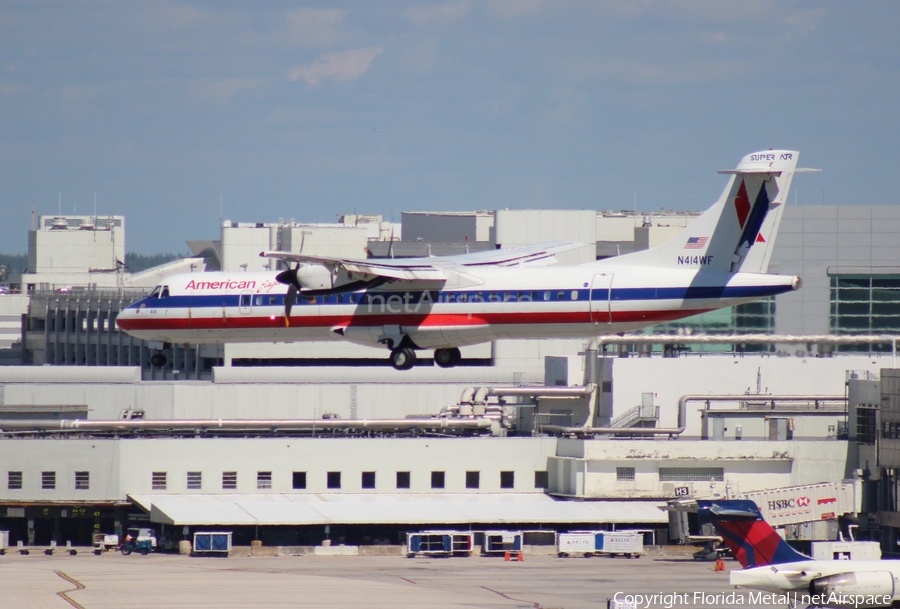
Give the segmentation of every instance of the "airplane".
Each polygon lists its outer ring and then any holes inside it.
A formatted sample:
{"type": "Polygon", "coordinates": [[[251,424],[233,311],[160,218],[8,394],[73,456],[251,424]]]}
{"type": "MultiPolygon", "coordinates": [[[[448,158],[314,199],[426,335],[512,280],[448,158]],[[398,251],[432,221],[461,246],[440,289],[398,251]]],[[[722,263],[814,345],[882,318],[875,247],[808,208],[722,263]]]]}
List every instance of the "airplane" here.
{"type": "Polygon", "coordinates": [[[776,604],[786,599],[790,605],[802,604],[821,607],[848,607],[863,608],[900,606],[900,560],[816,560],[793,549],[765,520],[756,504],[749,500],[699,500],[686,498],[668,501],[668,511],[697,513],[702,522],[710,522],[742,566],[742,570],[731,570],[730,585],[759,590],[778,595],[778,600],[771,598],[764,604],[776,604]]]}
{"type": "Polygon", "coordinates": [[[583,338],[622,333],[799,289],[800,277],[766,274],[775,239],[794,174],[815,170],[797,168],[798,151],[770,150],[745,155],[735,169],[719,171],[730,178],[718,201],[674,238],[654,248],[570,267],[554,263],[556,254],[584,245],[556,242],[446,257],[358,260],[270,251],[259,254],[289,266],[280,272],[216,272],[176,275],[164,278],[150,294],[122,310],[115,321],[121,330],[138,338],[166,343],[280,342],[338,340],[389,348],[391,365],[398,370],[411,369],[416,363],[416,350],[433,349],[437,366],[454,367],[461,359],[459,347],[502,339],[583,338]]]}

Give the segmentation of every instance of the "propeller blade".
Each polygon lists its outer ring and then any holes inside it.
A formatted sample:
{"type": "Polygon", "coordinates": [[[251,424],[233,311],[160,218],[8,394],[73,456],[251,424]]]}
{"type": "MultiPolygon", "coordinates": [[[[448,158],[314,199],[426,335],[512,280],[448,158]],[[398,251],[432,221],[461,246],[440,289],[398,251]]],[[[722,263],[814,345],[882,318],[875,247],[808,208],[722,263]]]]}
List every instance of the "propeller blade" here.
{"type": "Polygon", "coordinates": [[[300,265],[298,264],[292,269],[288,269],[276,275],[275,279],[280,283],[288,286],[288,290],[285,299],[285,309],[284,316],[285,326],[288,327],[290,323],[290,314],[297,294],[301,289],[298,278],[298,270],[300,265]]]}
{"type": "Polygon", "coordinates": [[[297,289],[293,284],[289,285],[287,293],[285,297],[285,307],[284,316],[285,326],[289,328],[290,322],[290,316],[293,304],[296,298],[297,289]]]}

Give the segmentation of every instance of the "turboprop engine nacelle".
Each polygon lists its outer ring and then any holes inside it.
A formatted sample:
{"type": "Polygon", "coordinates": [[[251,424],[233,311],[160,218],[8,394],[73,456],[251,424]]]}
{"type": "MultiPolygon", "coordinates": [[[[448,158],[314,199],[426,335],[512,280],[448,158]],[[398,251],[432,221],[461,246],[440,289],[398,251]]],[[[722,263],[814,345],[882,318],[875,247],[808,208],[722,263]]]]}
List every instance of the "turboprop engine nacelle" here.
{"type": "MultiPolygon", "coordinates": [[[[336,285],[336,278],[330,269],[323,265],[317,264],[306,264],[301,266],[296,272],[298,282],[303,290],[318,290],[333,289],[336,285]]],[[[339,277],[343,273],[337,273],[339,277]]]]}

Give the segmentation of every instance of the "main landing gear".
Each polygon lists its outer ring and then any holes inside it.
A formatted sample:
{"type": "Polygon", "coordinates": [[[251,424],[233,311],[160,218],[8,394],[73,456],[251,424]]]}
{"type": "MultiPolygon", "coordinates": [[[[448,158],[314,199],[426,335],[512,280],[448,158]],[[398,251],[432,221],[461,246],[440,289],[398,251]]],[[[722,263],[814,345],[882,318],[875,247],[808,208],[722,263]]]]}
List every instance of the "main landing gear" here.
{"type": "MultiPolygon", "coordinates": [[[[398,370],[407,370],[413,367],[416,363],[417,357],[414,349],[410,347],[398,347],[391,350],[390,360],[393,367],[398,370]]],[[[448,368],[456,366],[462,360],[459,348],[441,348],[434,351],[434,361],[439,367],[448,368]]]]}
{"type": "Polygon", "coordinates": [[[407,370],[413,367],[417,360],[415,352],[411,347],[399,347],[391,350],[390,360],[393,367],[398,370],[407,370]]]}
{"type": "Polygon", "coordinates": [[[456,366],[461,360],[461,354],[459,348],[444,348],[435,350],[434,357],[434,361],[439,367],[446,368],[450,368],[456,366]]]}

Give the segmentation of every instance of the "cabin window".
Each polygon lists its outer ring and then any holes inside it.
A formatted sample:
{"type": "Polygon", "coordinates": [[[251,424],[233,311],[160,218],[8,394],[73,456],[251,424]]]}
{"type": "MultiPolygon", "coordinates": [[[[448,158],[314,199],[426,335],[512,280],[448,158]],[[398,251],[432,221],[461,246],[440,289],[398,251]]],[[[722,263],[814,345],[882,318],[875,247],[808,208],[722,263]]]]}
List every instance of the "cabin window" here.
{"type": "Polygon", "coordinates": [[[252,296],[249,294],[241,294],[240,297],[240,306],[243,307],[249,307],[251,306],[252,296]]]}
{"type": "Polygon", "coordinates": [[[263,304],[263,297],[261,296],[257,296],[255,299],[255,304],[258,306],[263,304]]]}
{"type": "Polygon", "coordinates": [[[458,302],[462,302],[463,303],[467,302],[467,295],[464,293],[458,295],[458,302]]]}
{"type": "Polygon", "coordinates": [[[578,300],[578,293],[576,290],[572,290],[574,291],[571,291],[571,300],[576,301],[574,300],[578,300]]]}
{"type": "Polygon", "coordinates": [[[517,293],[515,292],[506,292],[508,293],[504,293],[504,302],[515,302],[517,299],[517,293]]]}
{"type": "Polygon", "coordinates": [[[500,296],[496,293],[493,292],[489,294],[489,300],[492,302],[499,302],[500,300],[500,296]]]}
{"type": "Polygon", "coordinates": [[[551,297],[551,292],[547,291],[543,292],[543,300],[545,301],[549,301],[551,297]]]}
{"type": "Polygon", "coordinates": [[[556,300],[558,301],[562,301],[564,298],[564,292],[562,291],[558,291],[557,294],[556,300]]]}

